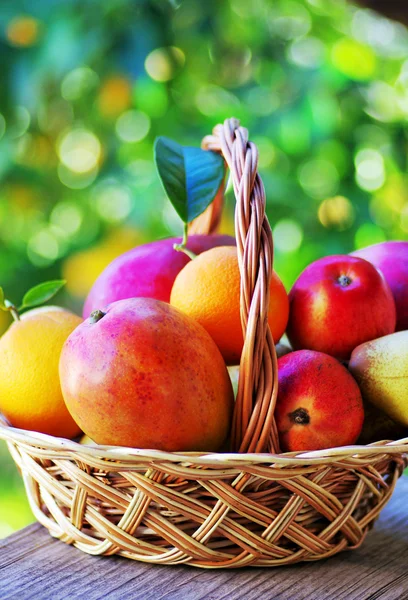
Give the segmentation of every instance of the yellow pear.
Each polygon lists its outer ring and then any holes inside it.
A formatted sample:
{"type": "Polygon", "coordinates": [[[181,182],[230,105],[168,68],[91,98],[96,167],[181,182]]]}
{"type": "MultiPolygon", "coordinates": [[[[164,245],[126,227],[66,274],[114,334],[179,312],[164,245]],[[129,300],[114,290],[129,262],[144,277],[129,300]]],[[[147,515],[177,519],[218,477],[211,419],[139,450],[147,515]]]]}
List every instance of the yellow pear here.
{"type": "Polygon", "coordinates": [[[401,331],[361,344],[352,353],[349,364],[349,368],[359,385],[365,402],[371,403],[384,412],[395,422],[408,427],[408,331],[401,331]]]}

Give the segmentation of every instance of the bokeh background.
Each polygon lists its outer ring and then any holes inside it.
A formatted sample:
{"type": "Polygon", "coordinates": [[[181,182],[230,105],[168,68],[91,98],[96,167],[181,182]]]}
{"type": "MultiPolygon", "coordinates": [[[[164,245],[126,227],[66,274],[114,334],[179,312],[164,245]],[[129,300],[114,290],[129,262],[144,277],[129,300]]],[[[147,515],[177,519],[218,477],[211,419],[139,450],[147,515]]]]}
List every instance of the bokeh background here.
{"type": "MultiPolygon", "coordinates": [[[[2,0],[0,9],[0,283],[9,298],[18,302],[29,285],[61,276],[68,282],[58,301],[78,311],[96,276],[115,256],[137,244],[182,232],[180,221],[164,194],[154,168],[152,148],[156,135],[167,135],[184,144],[197,145],[216,123],[229,116],[239,117],[260,149],[260,168],[267,192],[269,218],[273,226],[276,251],[276,269],[288,288],[305,265],[322,255],[347,252],[385,239],[408,239],[407,147],[408,143],[408,31],[401,22],[392,21],[367,8],[336,0],[94,0],[2,0]]],[[[0,447],[0,538],[33,520],[16,470],[3,443],[0,447]]],[[[233,198],[229,193],[221,230],[233,232],[233,198]]],[[[0,311],[0,333],[8,326],[8,317],[0,311]]]]}

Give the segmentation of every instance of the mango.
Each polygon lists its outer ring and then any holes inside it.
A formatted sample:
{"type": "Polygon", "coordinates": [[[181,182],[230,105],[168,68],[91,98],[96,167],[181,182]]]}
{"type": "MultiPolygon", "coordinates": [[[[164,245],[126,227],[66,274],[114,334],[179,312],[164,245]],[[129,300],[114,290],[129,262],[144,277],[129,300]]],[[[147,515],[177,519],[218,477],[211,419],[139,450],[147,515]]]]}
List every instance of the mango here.
{"type": "Polygon", "coordinates": [[[391,289],[395,301],[397,318],[396,331],[408,330],[408,241],[386,241],[366,247],[352,253],[352,255],[362,258],[372,263],[384,276],[391,289]]]}
{"type": "Polygon", "coordinates": [[[349,369],[359,384],[364,400],[372,404],[381,410],[396,423],[408,427],[408,331],[401,331],[362,344],[355,348],[351,355],[349,369]]]}
{"type": "Polygon", "coordinates": [[[83,424],[82,431],[97,444],[143,448],[151,448],[168,451],[218,451],[228,437],[234,401],[232,387],[224,361],[211,337],[200,325],[167,303],[149,298],[130,298],[111,303],[104,311],[97,310],[74,330],[65,342],[60,359],[60,376],[62,393],[67,407],[75,422],[83,424]]]}

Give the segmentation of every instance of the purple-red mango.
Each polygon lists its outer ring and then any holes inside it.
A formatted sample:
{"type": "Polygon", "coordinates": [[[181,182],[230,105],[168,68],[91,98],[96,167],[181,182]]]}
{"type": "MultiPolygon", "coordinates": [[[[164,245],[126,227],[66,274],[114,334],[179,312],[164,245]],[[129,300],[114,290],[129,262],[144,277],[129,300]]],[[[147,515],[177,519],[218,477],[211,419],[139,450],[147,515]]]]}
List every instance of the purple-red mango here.
{"type": "Polygon", "coordinates": [[[408,241],[388,241],[369,246],[351,253],[370,262],[378,269],[382,272],[392,291],[396,306],[397,318],[396,331],[408,330],[408,241]]]}

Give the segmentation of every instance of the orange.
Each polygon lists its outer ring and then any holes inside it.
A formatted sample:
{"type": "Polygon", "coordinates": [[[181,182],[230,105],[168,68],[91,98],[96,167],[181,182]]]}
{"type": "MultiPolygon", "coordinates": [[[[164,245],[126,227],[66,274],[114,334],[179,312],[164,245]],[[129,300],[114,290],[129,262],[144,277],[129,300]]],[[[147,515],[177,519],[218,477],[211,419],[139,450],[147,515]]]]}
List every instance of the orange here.
{"type": "MultiPolygon", "coordinates": [[[[180,272],[176,278],[172,289],[170,303],[199,322],[213,338],[221,352],[227,364],[232,365],[239,363],[243,345],[243,337],[240,316],[240,275],[236,248],[223,246],[206,251],[188,263],[180,272]]],[[[289,312],[288,296],[282,283],[277,274],[273,272],[270,289],[270,298],[268,320],[275,343],[279,341],[286,328],[289,312]]]]}
{"type": "Polygon", "coordinates": [[[79,434],[80,430],[68,412],[63,399],[59,378],[59,359],[63,344],[72,331],[82,322],[81,318],[62,308],[47,306],[27,312],[22,316],[20,321],[14,322],[0,339],[0,411],[12,425],[18,428],[36,431],[60,437],[72,438],[79,434]]]}

